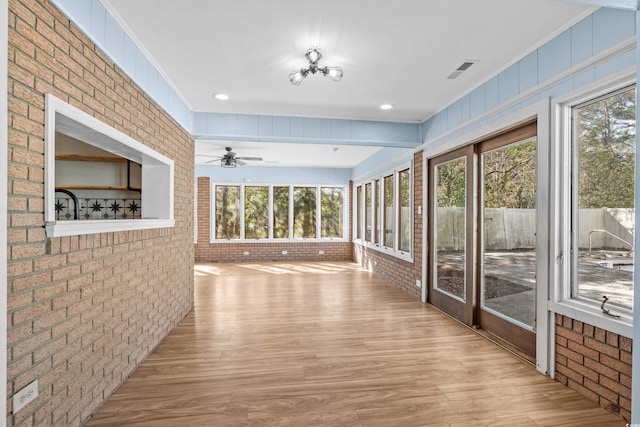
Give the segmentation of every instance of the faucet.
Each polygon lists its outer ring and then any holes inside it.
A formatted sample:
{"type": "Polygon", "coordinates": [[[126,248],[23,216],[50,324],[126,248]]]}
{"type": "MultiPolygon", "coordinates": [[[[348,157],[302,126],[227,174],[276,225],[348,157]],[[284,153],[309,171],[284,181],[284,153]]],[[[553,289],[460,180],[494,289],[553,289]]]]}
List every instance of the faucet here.
{"type": "Polygon", "coordinates": [[[80,207],[78,199],[76,195],[70,191],[65,189],[56,188],[54,192],[58,192],[63,193],[69,196],[70,196],[74,203],[74,220],[76,220],[80,219],[80,207]]]}

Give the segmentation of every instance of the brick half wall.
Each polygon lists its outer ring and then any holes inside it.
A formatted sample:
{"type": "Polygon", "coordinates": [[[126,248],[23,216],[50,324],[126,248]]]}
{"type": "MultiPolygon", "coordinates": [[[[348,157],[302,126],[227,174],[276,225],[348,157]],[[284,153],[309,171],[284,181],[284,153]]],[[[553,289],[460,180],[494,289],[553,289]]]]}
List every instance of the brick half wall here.
{"type": "Polygon", "coordinates": [[[630,421],[631,399],[632,340],[628,338],[561,315],[555,314],[555,349],[556,359],[555,363],[556,379],[561,383],[575,390],[608,410],[621,416],[626,420],[630,421]]]}

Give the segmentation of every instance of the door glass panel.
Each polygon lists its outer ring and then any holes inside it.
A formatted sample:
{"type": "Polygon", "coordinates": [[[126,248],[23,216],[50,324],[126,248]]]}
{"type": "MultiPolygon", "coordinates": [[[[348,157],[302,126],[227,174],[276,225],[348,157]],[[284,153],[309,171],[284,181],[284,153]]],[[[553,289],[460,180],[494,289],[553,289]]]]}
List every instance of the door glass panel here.
{"type": "Polygon", "coordinates": [[[435,268],[434,288],[447,293],[461,300],[465,300],[466,208],[466,158],[462,157],[448,162],[436,165],[434,172],[436,187],[434,193],[434,209],[436,213],[434,228],[435,268]]]}
{"type": "Polygon", "coordinates": [[[501,317],[532,329],[535,321],[536,279],[536,139],[532,138],[521,142],[505,146],[481,154],[482,180],[482,219],[481,230],[482,234],[481,295],[481,307],[501,317]]]}

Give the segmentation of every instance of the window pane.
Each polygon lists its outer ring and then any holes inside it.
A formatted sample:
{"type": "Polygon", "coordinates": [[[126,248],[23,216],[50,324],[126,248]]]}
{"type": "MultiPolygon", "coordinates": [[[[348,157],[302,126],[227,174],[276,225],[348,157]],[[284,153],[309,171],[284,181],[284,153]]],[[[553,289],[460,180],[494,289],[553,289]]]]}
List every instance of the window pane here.
{"type": "Polygon", "coordinates": [[[481,186],[483,206],[481,227],[482,239],[480,271],[481,289],[481,307],[527,327],[533,330],[535,325],[536,289],[536,138],[527,140],[498,148],[481,154],[482,182],[481,186]]]}
{"type": "Polygon", "coordinates": [[[306,187],[294,187],[293,201],[294,205],[294,238],[316,238],[316,188],[306,187]]]}
{"type": "Polygon", "coordinates": [[[275,186],[273,188],[273,238],[288,238],[289,212],[289,187],[275,186]]]}
{"type": "Polygon", "coordinates": [[[436,213],[434,220],[434,241],[436,270],[435,274],[434,287],[464,301],[466,297],[465,287],[466,263],[466,158],[462,157],[436,166],[434,173],[434,209],[436,213]]]}
{"type": "Polygon", "coordinates": [[[356,190],[356,239],[361,240],[362,238],[362,196],[362,186],[358,186],[356,190]]]}
{"type": "Polygon", "coordinates": [[[323,187],[321,190],[321,238],[343,238],[343,192],[342,188],[330,187],[323,187]]]}
{"type": "Polygon", "coordinates": [[[377,245],[380,241],[380,221],[379,217],[380,207],[380,180],[376,178],[375,182],[374,191],[374,233],[373,240],[377,245]]]}
{"type": "Polygon", "coordinates": [[[216,239],[240,239],[240,219],[239,215],[240,209],[240,186],[232,186],[216,185],[216,204],[215,208],[216,222],[216,239]]]}
{"type": "Polygon", "coordinates": [[[245,186],[245,202],[244,206],[245,224],[245,238],[250,239],[255,239],[268,238],[269,209],[268,208],[268,187],[263,187],[245,186]]]}
{"type": "Polygon", "coordinates": [[[574,186],[578,190],[573,195],[574,265],[573,282],[577,284],[578,296],[601,302],[604,296],[609,297],[609,303],[632,310],[633,289],[633,234],[634,230],[635,140],[636,129],[635,116],[635,90],[631,89],[607,96],[589,104],[574,108],[574,133],[576,140],[574,144],[574,186]]]}
{"type": "Polygon", "coordinates": [[[384,222],[384,238],[383,242],[384,246],[393,248],[395,235],[394,234],[394,204],[394,176],[392,175],[384,177],[384,212],[383,216],[384,222]]]}
{"type": "Polygon", "coordinates": [[[372,184],[368,182],[365,186],[365,240],[371,243],[372,231],[372,213],[371,209],[372,205],[372,184]]]}
{"type": "Polygon", "coordinates": [[[410,252],[411,240],[411,199],[410,170],[408,169],[399,172],[399,234],[399,250],[406,252],[410,252]]]}

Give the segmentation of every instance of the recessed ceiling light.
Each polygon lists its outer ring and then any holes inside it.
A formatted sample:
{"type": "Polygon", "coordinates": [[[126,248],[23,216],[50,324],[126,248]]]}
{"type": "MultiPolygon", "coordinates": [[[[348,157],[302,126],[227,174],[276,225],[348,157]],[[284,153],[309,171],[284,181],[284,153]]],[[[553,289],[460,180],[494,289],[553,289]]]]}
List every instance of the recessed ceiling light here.
{"type": "Polygon", "coordinates": [[[229,98],[229,96],[223,93],[217,93],[219,94],[214,94],[214,97],[219,100],[224,101],[228,100],[229,98]]]}
{"type": "Polygon", "coordinates": [[[382,104],[379,108],[382,110],[389,110],[395,107],[391,104],[382,104]]]}

